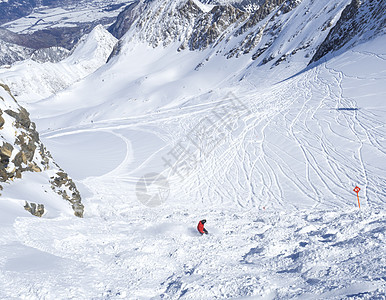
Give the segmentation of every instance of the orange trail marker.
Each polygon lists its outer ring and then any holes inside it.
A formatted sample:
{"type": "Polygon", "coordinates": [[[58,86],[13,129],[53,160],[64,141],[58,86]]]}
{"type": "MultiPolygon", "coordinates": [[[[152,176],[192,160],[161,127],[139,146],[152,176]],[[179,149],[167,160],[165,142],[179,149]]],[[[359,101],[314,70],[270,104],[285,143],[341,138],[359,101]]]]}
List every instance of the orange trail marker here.
{"type": "Polygon", "coordinates": [[[359,209],[360,207],[359,194],[360,188],[357,186],[356,186],[353,191],[357,193],[358,203],[359,209]]]}

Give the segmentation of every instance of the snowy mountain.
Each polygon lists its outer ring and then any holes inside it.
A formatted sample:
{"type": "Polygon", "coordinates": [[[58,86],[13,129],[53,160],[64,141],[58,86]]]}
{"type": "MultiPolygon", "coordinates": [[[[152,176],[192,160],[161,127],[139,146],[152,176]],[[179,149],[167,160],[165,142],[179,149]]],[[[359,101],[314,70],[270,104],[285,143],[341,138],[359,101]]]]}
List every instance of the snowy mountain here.
{"type": "Polygon", "coordinates": [[[64,48],[60,47],[52,47],[36,49],[28,47],[31,45],[37,45],[35,40],[31,42],[31,39],[25,38],[21,36],[0,28],[0,66],[8,66],[13,64],[16,62],[26,60],[30,58],[33,60],[40,62],[57,62],[63,59],[69,55],[70,51],[64,48]]]}
{"type": "Polygon", "coordinates": [[[76,1],[63,0],[59,1],[24,1],[15,0],[11,1],[0,2],[0,10],[2,14],[0,17],[0,40],[1,46],[0,61],[0,65],[10,65],[17,61],[29,58],[35,59],[40,62],[57,62],[65,58],[70,50],[72,50],[83,36],[89,33],[98,25],[103,25],[107,27],[114,22],[116,17],[119,13],[131,1],[117,0],[107,2],[98,0],[76,1]]]}
{"type": "Polygon", "coordinates": [[[33,51],[33,50],[28,48],[5,42],[1,40],[0,41],[0,65],[3,66],[8,66],[12,64],[17,61],[21,61],[26,59],[30,57],[32,55],[33,51]]]}
{"type": "MultiPolygon", "coordinates": [[[[44,144],[56,160],[73,179],[82,196],[84,218],[75,218],[64,210],[49,208],[43,218],[30,217],[22,208],[29,191],[39,191],[42,183],[25,177],[22,182],[31,188],[25,190],[16,185],[20,180],[4,186],[0,214],[0,298],[97,299],[383,299],[386,293],[385,220],[386,179],[385,126],[385,45],[383,1],[280,1],[199,1],[195,0],[165,1],[153,0],[130,3],[108,29],[121,39],[112,50],[115,40],[99,27],[64,62],[37,64],[27,61],[0,71],[0,82],[7,82],[21,104],[27,108],[44,144]],[[44,90],[76,68],[76,62],[87,64],[90,57],[98,57],[98,63],[83,77],[77,69],[62,89],[44,90]],[[198,221],[205,218],[208,235],[200,236],[196,229],[198,221]],[[38,75],[28,77],[27,67],[38,75]]],[[[47,203],[64,204],[47,196],[47,203]]]]}
{"type": "Polygon", "coordinates": [[[73,51],[69,53],[64,50],[58,49],[53,49],[53,54],[50,52],[51,48],[41,50],[37,50],[32,53],[32,60],[26,60],[5,68],[0,68],[0,80],[9,86],[15,95],[22,101],[27,98],[29,102],[33,101],[37,101],[63,90],[72,84],[92,73],[105,63],[117,41],[117,40],[99,24],[90,34],[84,36],[79,42],[73,51]],[[62,53],[66,58],[56,63],[49,62],[58,58],[58,53],[62,53]]]}

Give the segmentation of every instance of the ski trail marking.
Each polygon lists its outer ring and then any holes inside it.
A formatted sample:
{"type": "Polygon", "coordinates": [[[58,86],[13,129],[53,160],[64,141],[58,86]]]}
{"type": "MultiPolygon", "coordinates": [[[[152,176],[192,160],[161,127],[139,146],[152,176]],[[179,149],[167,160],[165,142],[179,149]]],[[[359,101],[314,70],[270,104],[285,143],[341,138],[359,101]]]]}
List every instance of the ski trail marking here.
{"type": "Polygon", "coordinates": [[[354,190],[357,194],[358,202],[359,209],[360,208],[359,193],[360,189],[357,185],[354,189],[354,190]]]}

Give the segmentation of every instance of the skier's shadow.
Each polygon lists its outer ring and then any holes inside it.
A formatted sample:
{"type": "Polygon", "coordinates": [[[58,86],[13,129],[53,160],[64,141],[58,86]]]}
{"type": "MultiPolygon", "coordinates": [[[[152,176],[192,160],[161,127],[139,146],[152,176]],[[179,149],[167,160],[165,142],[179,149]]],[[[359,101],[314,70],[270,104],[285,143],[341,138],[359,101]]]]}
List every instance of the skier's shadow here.
{"type": "Polygon", "coordinates": [[[187,235],[190,236],[194,237],[201,236],[201,235],[198,231],[197,229],[193,228],[189,228],[187,231],[187,235]]]}

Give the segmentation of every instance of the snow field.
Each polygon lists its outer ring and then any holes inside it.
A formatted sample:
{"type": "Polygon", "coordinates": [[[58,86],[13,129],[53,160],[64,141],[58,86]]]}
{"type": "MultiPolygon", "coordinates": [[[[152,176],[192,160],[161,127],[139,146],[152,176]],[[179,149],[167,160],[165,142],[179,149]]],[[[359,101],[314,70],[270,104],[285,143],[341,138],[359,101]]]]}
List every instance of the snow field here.
{"type": "Polygon", "coordinates": [[[342,213],[334,211],[303,211],[284,213],[266,210],[245,211],[241,210],[205,210],[209,235],[201,237],[194,229],[196,222],[202,215],[180,206],[169,206],[157,209],[134,208],[119,214],[75,220],[68,217],[42,220],[31,218],[18,219],[13,226],[19,242],[1,247],[6,263],[2,264],[2,277],[5,282],[3,294],[9,297],[20,297],[28,294],[30,298],[121,298],[144,299],[165,297],[175,299],[183,295],[186,299],[234,298],[240,296],[253,296],[268,299],[298,297],[337,298],[381,295],[385,291],[384,256],[384,213],[352,210],[342,213]],[[22,272],[24,277],[13,276],[22,272]],[[16,291],[12,286],[21,286],[16,291]]]}
{"type": "MultiPolygon", "coordinates": [[[[341,86],[356,86],[363,81],[354,75],[361,66],[346,66],[345,55],[268,88],[264,82],[250,77],[232,91],[247,105],[241,107],[236,122],[226,123],[232,128],[223,130],[226,136],[182,179],[163,164],[163,159],[181,141],[187,142],[191,130],[218,111],[218,105],[233,102],[228,90],[209,92],[200,98],[178,103],[151,114],[99,120],[76,125],[76,119],[83,111],[61,115],[73,125],[45,131],[42,138],[59,162],[78,182],[84,196],[85,218],[81,220],[64,216],[52,219],[18,218],[13,226],[15,244],[4,243],[1,277],[4,297],[57,298],[130,299],[217,299],[245,297],[267,299],[299,298],[304,299],[382,298],[385,294],[385,284],[384,137],[384,110],[376,104],[385,91],[380,83],[384,77],[383,69],[372,75],[377,84],[376,96],[372,97],[363,90],[358,101],[352,91],[341,86]],[[148,208],[139,203],[135,191],[139,178],[150,171],[169,174],[170,194],[163,206],[148,208]],[[198,220],[207,218],[208,236],[200,236],[195,230],[198,220]],[[361,210],[357,208],[356,195],[352,190],[355,185],[360,185],[361,210]],[[51,262],[41,265],[15,262],[42,261],[51,262]],[[73,147],[85,140],[84,150],[73,147]],[[18,249],[26,249],[23,256],[18,249]],[[15,249],[15,256],[9,255],[15,249]]],[[[371,59],[381,56],[367,53],[371,59]]],[[[213,126],[212,130],[220,130],[224,127],[213,126]]]]}
{"type": "Polygon", "coordinates": [[[269,73],[269,66],[258,68],[247,58],[230,60],[227,68],[222,66],[223,58],[214,58],[198,71],[191,71],[191,66],[203,60],[208,53],[176,53],[168,48],[162,50],[141,46],[119,57],[65,91],[45,100],[30,104],[31,114],[41,130],[41,138],[61,166],[77,180],[86,210],[84,219],[76,219],[52,208],[42,220],[15,211],[16,205],[27,191],[19,188],[8,192],[7,204],[2,203],[0,237],[0,298],[58,299],[222,299],[227,298],[296,299],[382,299],[386,294],[385,245],[385,111],[383,101],[385,94],[385,69],[384,37],[380,37],[317,66],[304,70],[289,78],[294,70],[283,65],[269,73]],[[145,207],[137,200],[136,187],[138,180],[152,171],[167,177],[170,189],[168,197],[162,205],[154,208],[145,207]],[[208,236],[200,236],[195,229],[198,221],[207,218],[208,236]],[[181,143],[190,154],[173,159],[173,154],[181,143]],[[361,210],[357,208],[357,200],[353,188],[360,185],[361,210]],[[171,165],[165,165],[165,158],[173,160],[171,165]],[[241,101],[235,106],[235,97],[241,101]]]}

